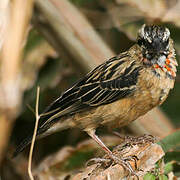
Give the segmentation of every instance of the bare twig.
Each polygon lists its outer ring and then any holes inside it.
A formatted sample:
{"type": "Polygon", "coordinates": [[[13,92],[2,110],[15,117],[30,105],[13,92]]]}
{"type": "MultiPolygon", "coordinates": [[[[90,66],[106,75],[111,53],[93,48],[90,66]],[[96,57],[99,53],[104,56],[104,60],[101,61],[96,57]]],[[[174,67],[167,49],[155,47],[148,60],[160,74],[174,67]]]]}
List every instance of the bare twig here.
{"type": "Polygon", "coordinates": [[[29,112],[32,112],[35,117],[36,115],[36,113],[32,107],[28,104],[26,104],[27,108],[31,111],[29,112]]]}
{"type": "Polygon", "coordinates": [[[31,145],[29,154],[28,167],[28,173],[31,180],[34,180],[34,176],[33,178],[31,167],[32,167],[32,157],[34,145],[36,137],[38,125],[39,119],[38,106],[39,108],[39,99],[40,87],[37,88],[36,104],[36,119],[34,131],[31,145]]]}
{"type": "Polygon", "coordinates": [[[111,178],[109,172],[107,174],[107,180],[111,180],[111,178]]]}

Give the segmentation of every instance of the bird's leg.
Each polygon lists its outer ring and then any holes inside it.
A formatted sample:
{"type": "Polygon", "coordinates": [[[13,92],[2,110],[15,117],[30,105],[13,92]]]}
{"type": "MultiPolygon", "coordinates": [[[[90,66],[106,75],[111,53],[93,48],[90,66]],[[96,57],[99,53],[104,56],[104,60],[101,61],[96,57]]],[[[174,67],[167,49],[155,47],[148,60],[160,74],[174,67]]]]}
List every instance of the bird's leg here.
{"type": "Polygon", "coordinates": [[[101,140],[95,133],[95,132],[94,128],[93,130],[86,131],[90,137],[94,139],[96,143],[100,145],[105,152],[110,156],[112,155],[112,152],[111,151],[101,140]]]}
{"type": "MultiPolygon", "coordinates": [[[[113,154],[111,151],[101,140],[95,133],[95,130],[93,129],[91,130],[86,131],[89,136],[94,140],[95,140],[96,143],[102,147],[102,148],[105,152],[106,153],[109,155],[110,158],[113,154]]],[[[89,160],[86,164],[87,165],[89,165],[90,162],[99,163],[105,162],[109,162],[109,160],[104,158],[93,158],[89,160]]]]}
{"type": "MultiPolygon", "coordinates": [[[[109,156],[115,163],[120,164],[127,170],[129,171],[131,175],[133,175],[137,176],[133,169],[131,165],[126,159],[122,158],[122,159],[115,156],[112,152],[101,140],[95,133],[95,131],[93,128],[92,130],[86,131],[90,137],[91,137],[95,140],[97,144],[99,144],[102,148],[109,156]]],[[[94,159],[91,160],[96,162],[96,160],[94,159]]],[[[102,159],[102,163],[104,160],[105,159],[102,159]]]]}
{"type": "Polygon", "coordinates": [[[95,130],[93,129],[94,130],[87,131],[88,135],[92,137],[96,142],[96,143],[100,145],[105,152],[109,155],[112,155],[112,153],[110,149],[100,140],[102,139],[98,139],[100,138],[95,134],[95,130]]]}

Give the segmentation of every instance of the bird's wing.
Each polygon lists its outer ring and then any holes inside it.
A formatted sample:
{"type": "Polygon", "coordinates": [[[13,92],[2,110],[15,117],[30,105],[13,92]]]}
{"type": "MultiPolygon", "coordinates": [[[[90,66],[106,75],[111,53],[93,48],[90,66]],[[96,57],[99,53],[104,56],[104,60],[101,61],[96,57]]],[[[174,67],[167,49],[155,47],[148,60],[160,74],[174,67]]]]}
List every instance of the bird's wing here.
{"type": "Polygon", "coordinates": [[[53,122],[61,117],[65,115],[70,115],[81,111],[87,108],[91,108],[106,104],[111,103],[117,100],[128,96],[132,94],[136,88],[136,85],[139,72],[141,68],[137,66],[135,60],[129,60],[129,56],[126,52],[120,55],[110,59],[97,67],[78,82],[71,88],[66,91],[55,101],[40,115],[40,123],[39,127],[43,127],[43,126],[53,122]]]}

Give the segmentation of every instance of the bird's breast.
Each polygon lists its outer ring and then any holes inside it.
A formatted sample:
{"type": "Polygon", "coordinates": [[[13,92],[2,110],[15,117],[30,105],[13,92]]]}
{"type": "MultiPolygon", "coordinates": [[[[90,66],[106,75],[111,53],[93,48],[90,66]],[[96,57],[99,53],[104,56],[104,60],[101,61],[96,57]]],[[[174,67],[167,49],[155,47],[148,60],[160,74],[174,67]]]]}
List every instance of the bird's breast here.
{"type": "Polygon", "coordinates": [[[157,69],[155,70],[151,68],[147,68],[149,69],[143,69],[141,75],[140,73],[139,79],[137,85],[137,90],[135,95],[137,98],[138,99],[144,98],[144,103],[146,103],[152,106],[156,106],[161,104],[164,102],[168,95],[170,90],[174,87],[174,79],[170,78],[172,77],[167,76],[166,72],[162,71],[161,69],[157,69]]]}

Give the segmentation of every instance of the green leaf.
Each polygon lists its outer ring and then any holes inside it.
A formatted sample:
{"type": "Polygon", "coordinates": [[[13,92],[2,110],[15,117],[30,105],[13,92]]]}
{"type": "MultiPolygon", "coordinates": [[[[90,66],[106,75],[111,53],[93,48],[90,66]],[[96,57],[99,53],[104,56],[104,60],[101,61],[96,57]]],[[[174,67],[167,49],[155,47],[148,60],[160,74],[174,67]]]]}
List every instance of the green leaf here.
{"type": "Polygon", "coordinates": [[[168,180],[168,177],[167,176],[163,174],[164,175],[159,175],[159,180],[168,180]]]}
{"type": "Polygon", "coordinates": [[[152,173],[147,173],[144,177],[143,179],[146,180],[155,180],[156,179],[155,175],[151,174],[152,173]]]}
{"type": "Polygon", "coordinates": [[[164,169],[164,174],[167,174],[171,172],[172,170],[173,172],[173,166],[172,162],[168,162],[170,163],[166,163],[164,169]]]}
{"type": "Polygon", "coordinates": [[[163,148],[164,152],[168,152],[170,150],[177,148],[179,145],[180,147],[180,130],[177,131],[167,136],[163,139],[158,142],[159,145],[163,148]]]}

